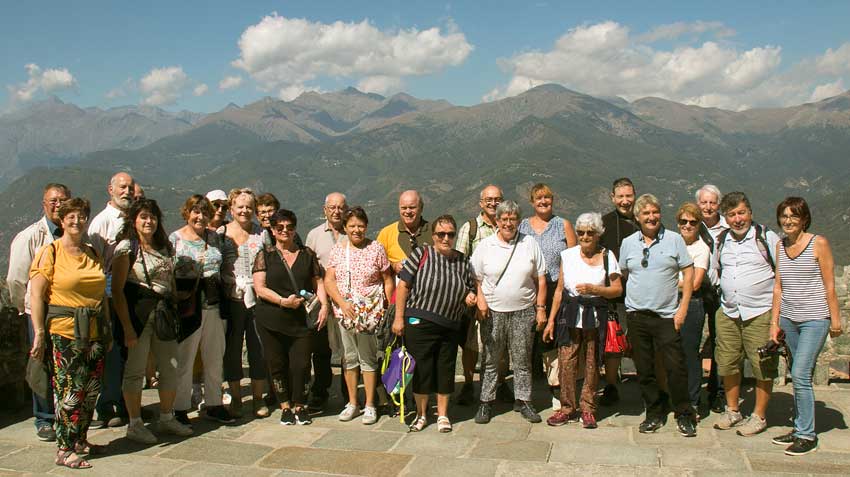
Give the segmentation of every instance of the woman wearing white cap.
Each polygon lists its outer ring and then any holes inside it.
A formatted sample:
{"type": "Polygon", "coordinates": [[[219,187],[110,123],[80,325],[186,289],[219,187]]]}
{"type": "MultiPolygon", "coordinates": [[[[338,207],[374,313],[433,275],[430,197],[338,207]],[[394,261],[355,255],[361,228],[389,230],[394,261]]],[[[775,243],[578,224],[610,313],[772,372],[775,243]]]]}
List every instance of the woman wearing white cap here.
{"type": "Polygon", "coordinates": [[[222,190],[212,190],[207,193],[206,197],[212,205],[214,210],[214,214],[207,226],[209,230],[215,231],[219,228],[227,224],[226,218],[229,205],[229,201],[226,193],[222,190]]]}

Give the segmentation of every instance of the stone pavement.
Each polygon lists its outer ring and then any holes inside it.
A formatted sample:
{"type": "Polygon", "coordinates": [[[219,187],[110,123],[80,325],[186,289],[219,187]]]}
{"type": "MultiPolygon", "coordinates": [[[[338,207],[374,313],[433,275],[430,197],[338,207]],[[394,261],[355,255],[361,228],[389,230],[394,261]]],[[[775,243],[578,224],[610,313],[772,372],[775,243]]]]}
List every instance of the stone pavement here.
{"type": "MultiPolygon", "coordinates": [[[[96,444],[109,444],[109,455],[92,457],[92,470],[76,471],[54,466],[55,444],[36,441],[31,418],[25,415],[0,417],[0,475],[39,474],[107,475],[141,477],[146,475],[299,476],[326,474],[370,476],[469,476],[608,475],[705,475],[850,474],[850,434],[844,416],[850,412],[850,390],[833,385],[816,389],[818,430],[821,443],[818,452],[802,457],[784,456],[781,447],[770,444],[770,437],[789,431],[792,402],[790,385],[776,388],[768,420],[771,426],[764,434],[749,438],[738,437],[731,431],[713,430],[714,414],[700,423],[697,437],[688,439],[677,434],[672,414],[666,426],[654,435],[639,435],[636,425],[642,420],[639,393],[635,382],[626,382],[621,390],[624,399],[616,409],[600,408],[598,430],[584,430],[576,423],[553,429],[544,423],[530,425],[504,403],[497,407],[497,415],[489,425],[477,425],[471,420],[475,409],[452,406],[454,433],[438,434],[433,415],[429,426],[422,433],[408,433],[396,418],[381,417],[377,425],[365,426],[358,420],[341,424],[332,413],[315,418],[312,425],[284,427],[279,424],[279,411],[266,420],[244,420],[237,426],[224,426],[193,418],[196,435],[188,439],[166,438],[154,446],[139,445],[124,439],[125,428],[92,431],[89,439],[96,444]]],[[[543,381],[534,383],[541,392],[535,400],[539,410],[547,405],[543,381]]],[[[155,391],[145,391],[145,403],[155,403],[155,391]]],[[[746,415],[751,408],[751,393],[743,409],[746,415]]],[[[331,409],[338,411],[340,401],[335,398],[331,409]]],[[[542,412],[544,419],[552,413],[551,407],[542,412]]]]}

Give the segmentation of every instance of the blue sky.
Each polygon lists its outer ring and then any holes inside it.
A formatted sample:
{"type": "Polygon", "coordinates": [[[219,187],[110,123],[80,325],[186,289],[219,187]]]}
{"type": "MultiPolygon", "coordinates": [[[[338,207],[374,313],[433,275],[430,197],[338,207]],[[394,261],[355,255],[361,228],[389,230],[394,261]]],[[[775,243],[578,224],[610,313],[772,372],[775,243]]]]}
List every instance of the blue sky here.
{"type": "Polygon", "coordinates": [[[31,0],[5,3],[0,21],[3,61],[0,65],[0,110],[17,107],[53,94],[78,105],[105,107],[144,103],[172,110],[217,111],[231,102],[245,104],[266,96],[290,99],[305,90],[333,91],[352,85],[388,95],[402,90],[420,98],[444,98],[456,104],[469,105],[517,94],[535,85],[553,81],[598,96],[620,95],[630,100],[651,95],[699,105],[739,109],[760,106],[782,106],[820,99],[850,89],[850,2],[563,2],[531,0],[527,2],[305,1],[269,2],[52,2],[31,0]],[[230,76],[230,89],[219,85],[230,76]]]}

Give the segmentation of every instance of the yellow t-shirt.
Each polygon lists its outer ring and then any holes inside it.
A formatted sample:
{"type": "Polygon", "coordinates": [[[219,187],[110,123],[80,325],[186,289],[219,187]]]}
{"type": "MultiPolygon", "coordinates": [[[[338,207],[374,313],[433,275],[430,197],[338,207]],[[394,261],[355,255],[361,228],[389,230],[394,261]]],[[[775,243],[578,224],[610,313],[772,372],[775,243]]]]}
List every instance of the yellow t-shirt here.
{"type": "MultiPolygon", "coordinates": [[[[101,258],[97,257],[90,247],[83,246],[84,253],[78,256],[69,255],[62,245],[61,239],[44,246],[36,253],[29,273],[30,279],[39,274],[48,280],[48,304],[71,307],[85,307],[96,308],[101,306],[105,295],[106,281],[101,258]]],[[[63,318],[57,317],[51,320],[48,332],[74,340],[74,317],[63,318]]],[[[98,322],[95,318],[90,324],[90,340],[97,339],[98,322]]]]}

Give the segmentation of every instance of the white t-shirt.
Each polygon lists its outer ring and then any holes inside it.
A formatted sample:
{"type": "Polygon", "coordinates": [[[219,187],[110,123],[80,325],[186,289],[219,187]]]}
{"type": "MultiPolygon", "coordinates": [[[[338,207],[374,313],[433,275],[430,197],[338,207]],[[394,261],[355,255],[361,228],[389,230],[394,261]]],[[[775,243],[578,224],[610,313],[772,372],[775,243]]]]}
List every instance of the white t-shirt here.
{"type": "MultiPolygon", "coordinates": [[[[579,295],[576,289],[576,285],[584,283],[605,286],[605,276],[604,263],[597,266],[593,266],[586,263],[581,257],[581,246],[575,246],[561,252],[561,257],[562,269],[564,277],[564,288],[569,297],[575,297],[579,295]]],[[[608,264],[609,268],[608,272],[609,276],[621,274],[619,264],[613,252],[608,249],[608,264]]],[[[583,306],[579,305],[576,327],[581,329],[581,319],[583,306]]],[[[588,299],[597,295],[586,295],[588,299]]]]}
{"type": "Polygon", "coordinates": [[[499,238],[497,233],[481,241],[475,249],[470,261],[476,277],[482,284],[482,291],[490,309],[499,312],[511,312],[524,309],[535,304],[538,278],[546,273],[545,259],[535,239],[529,236],[518,234],[521,238],[517,244],[516,249],[506,270],[505,267],[511,254],[515,240],[510,243],[505,243],[499,238]],[[504,269],[505,273],[496,288],[496,282],[504,269]]]}
{"type": "MultiPolygon", "coordinates": [[[[710,255],[711,253],[709,247],[701,239],[697,238],[692,244],[686,246],[688,252],[694,263],[694,268],[700,268],[707,271],[709,267],[710,255]]],[[[679,273],[679,280],[682,280],[683,276],[681,270],[679,273]]],[[[703,280],[707,280],[705,276],[703,280]]]]}

